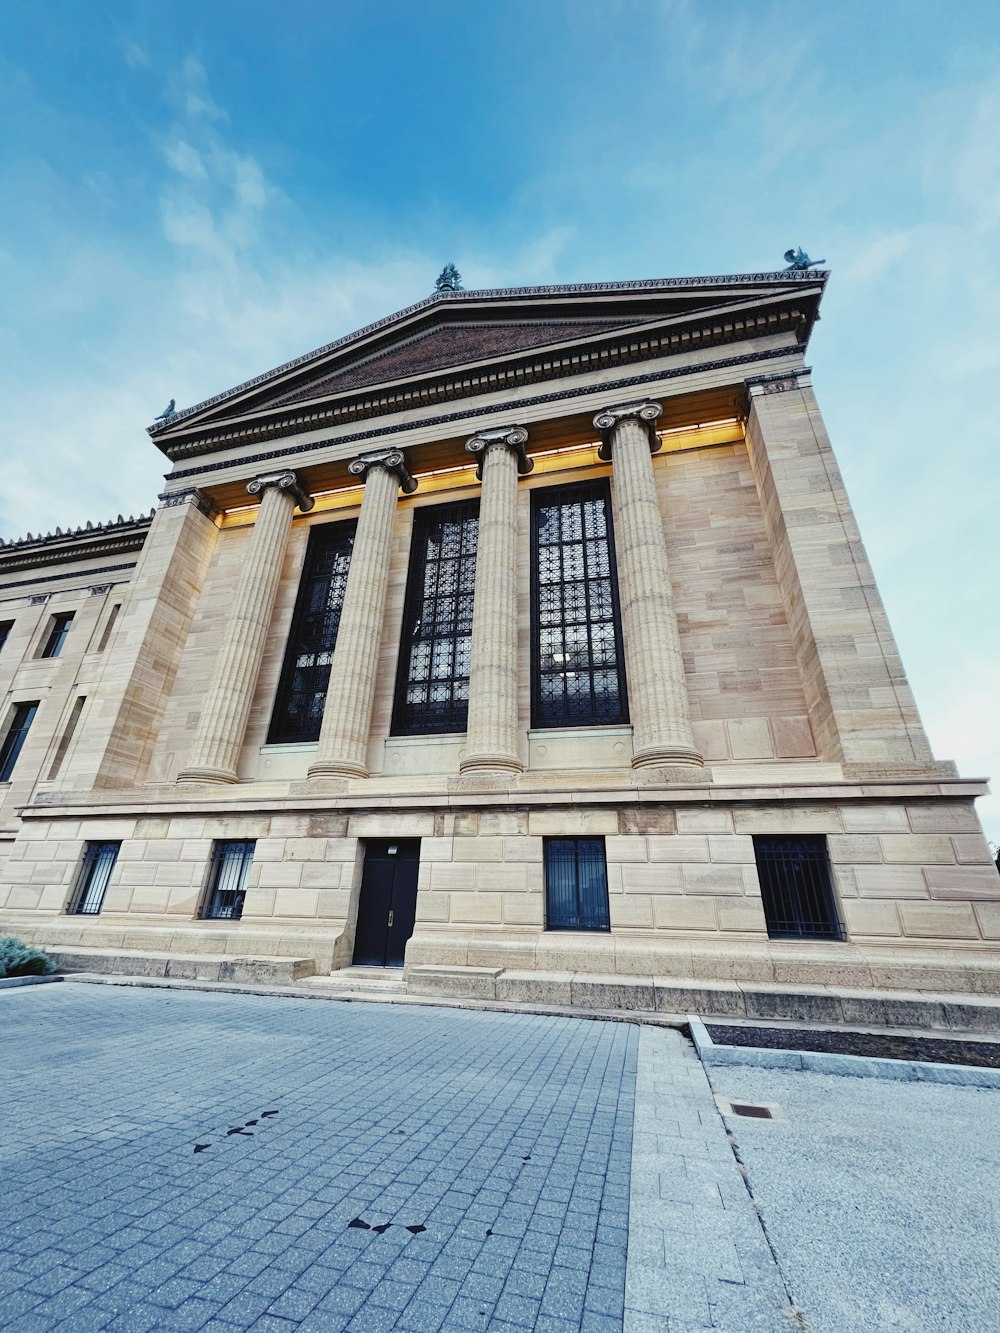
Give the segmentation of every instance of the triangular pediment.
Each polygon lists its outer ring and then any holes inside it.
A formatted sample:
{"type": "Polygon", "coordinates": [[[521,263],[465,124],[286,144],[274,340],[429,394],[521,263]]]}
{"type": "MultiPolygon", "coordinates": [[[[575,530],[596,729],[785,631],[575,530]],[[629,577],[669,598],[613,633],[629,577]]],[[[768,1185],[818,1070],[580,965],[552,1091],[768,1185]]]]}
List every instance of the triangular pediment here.
{"type": "Polygon", "coordinates": [[[621,328],[622,320],[585,320],[571,321],[545,320],[534,322],[439,325],[367,360],[348,363],[290,392],[276,397],[267,406],[280,406],[321,397],[348,389],[369,387],[429,372],[451,369],[621,328]]]}
{"type": "MultiPolygon", "coordinates": [[[[752,332],[753,312],[798,311],[794,316],[808,333],[817,310],[826,274],[784,273],[440,293],[180,413],[149,429],[156,443],[170,456],[206,451],[226,426],[238,433],[253,420],[255,433],[282,433],[280,419],[311,405],[370,397],[373,391],[399,385],[399,393],[473,373],[477,384],[488,383],[495,368],[514,365],[526,358],[578,356],[587,349],[608,348],[634,335],[645,338],[664,327],[707,326],[716,315],[752,332]]],[[[434,390],[438,398],[451,396],[447,389],[434,390]]]]}

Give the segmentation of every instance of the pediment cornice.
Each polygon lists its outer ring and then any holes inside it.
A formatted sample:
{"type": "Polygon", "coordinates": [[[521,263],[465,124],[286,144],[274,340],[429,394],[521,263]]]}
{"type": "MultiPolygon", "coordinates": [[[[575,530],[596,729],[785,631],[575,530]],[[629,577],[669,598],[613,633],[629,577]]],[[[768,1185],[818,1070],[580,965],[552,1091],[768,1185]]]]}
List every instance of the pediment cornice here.
{"type": "Polygon", "coordinates": [[[440,293],[183,412],[149,430],[159,448],[175,461],[250,441],[259,441],[493,392],[643,360],[789,330],[805,343],[816,317],[826,274],[784,273],[440,293]]]}

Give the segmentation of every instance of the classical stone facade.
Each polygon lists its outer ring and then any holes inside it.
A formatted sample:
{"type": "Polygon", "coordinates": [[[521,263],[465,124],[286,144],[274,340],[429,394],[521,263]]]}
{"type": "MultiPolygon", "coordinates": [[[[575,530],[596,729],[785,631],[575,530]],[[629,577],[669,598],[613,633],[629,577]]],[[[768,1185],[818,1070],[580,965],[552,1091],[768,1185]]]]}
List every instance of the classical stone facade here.
{"type": "Polygon", "coordinates": [[[361,960],[472,969],[1000,991],[1000,884],[973,808],[985,785],[932,758],[815,400],[805,357],[826,277],[811,271],[475,292],[447,291],[150,428],[172,468],[153,516],[0,546],[0,929],[47,943],[166,955],[295,958],[327,971],[361,960]]]}

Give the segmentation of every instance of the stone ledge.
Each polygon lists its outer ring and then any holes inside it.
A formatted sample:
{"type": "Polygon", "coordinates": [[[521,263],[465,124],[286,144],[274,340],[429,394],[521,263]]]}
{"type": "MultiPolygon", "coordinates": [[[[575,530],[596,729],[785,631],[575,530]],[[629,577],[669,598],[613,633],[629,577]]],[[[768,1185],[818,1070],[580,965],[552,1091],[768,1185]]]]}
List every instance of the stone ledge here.
{"type": "Polygon", "coordinates": [[[132,952],[114,949],[78,948],[68,949],[50,949],[50,956],[62,972],[83,972],[127,976],[161,977],[194,980],[252,982],[288,984],[313,975],[316,969],[313,959],[270,956],[233,957],[222,955],[200,954],[186,957],[172,953],[132,952]]]}

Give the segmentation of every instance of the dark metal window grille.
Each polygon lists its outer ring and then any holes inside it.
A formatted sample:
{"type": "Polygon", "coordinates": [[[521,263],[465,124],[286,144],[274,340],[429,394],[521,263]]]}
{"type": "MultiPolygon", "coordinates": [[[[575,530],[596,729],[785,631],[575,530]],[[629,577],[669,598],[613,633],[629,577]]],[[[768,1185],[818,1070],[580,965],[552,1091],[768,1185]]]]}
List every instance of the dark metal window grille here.
{"type": "Polygon", "coordinates": [[[0,747],[0,783],[9,781],[18,758],[39,705],[35,702],[17,704],[14,708],[10,724],[0,747]]]}
{"type": "Polygon", "coordinates": [[[753,841],[768,933],[771,938],[818,938],[841,939],[844,931],[837,917],[826,840],[823,836],[755,837],[753,841]]]}
{"type": "Polygon", "coordinates": [[[105,895],[120,848],[120,842],[92,842],[87,844],[71,912],[75,914],[100,914],[105,895]]]}
{"type": "Polygon", "coordinates": [[[332,661],[341,615],[356,527],[356,522],[323,524],[311,532],[268,736],[268,744],[316,741],[319,737],[332,661]]]}
{"type": "Polygon", "coordinates": [[[206,919],[237,919],[241,918],[246,889],[246,881],[253,858],[255,843],[251,841],[223,841],[215,843],[208,890],[202,915],[206,919]]]}
{"type": "Polygon", "coordinates": [[[0,622],[0,651],[5,644],[13,625],[13,621],[7,621],[5,622],[0,622]]]}
{"type": "Polygon", "coordinates": [[[44,658],[54,658],[60,655],[74,618],[74,612],[66,612],[54,616],[52,626],[47,640],[41,655],[44,658]]]}
{"type": "Polygon", "coordinates": [[[546,930],[573,930],[608,931],[610,927],[605,846],[602,838],[546,838],[543,843],[546,899],[546,930]]]}
{"type": "MultiPolygon", "coordinates": [[[[423,509],[416,512],[405,603],[393,721],[393,734],[420,734],[462,732],[467,726],[473,603],[478,533],[479,501],[423,509]]],[[[513,571],[496,571],[497,577],[514,577],[513,571]]]]}
{"type": "Polygon", "coordinates": [[[628,715],[609,492],[606,482],[532,492],[532,724],[536,726],[571,727],[627,722],[628,715]]]}

